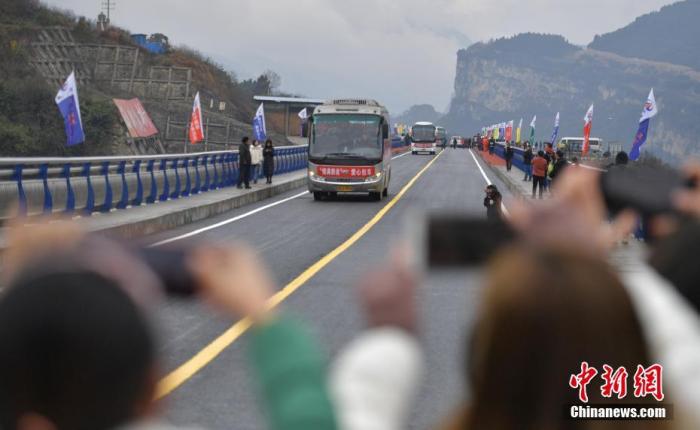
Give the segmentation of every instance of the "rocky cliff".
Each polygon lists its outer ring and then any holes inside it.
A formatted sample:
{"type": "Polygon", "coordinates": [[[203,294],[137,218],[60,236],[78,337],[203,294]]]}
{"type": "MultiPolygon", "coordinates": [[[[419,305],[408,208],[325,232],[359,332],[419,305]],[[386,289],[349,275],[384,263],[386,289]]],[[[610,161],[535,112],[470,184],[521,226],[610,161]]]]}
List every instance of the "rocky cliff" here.
{"type": "Polygon", "coordinates": [[[621,142],[625,149],[631,145],[642,107],[650,88],[654,86],[660,113],[653,121],[648,148],[653,154],[670,161],[692,154],[700,154],[696,139],[700,134],[700,72],[688,67],[627,57],[572,45],[560,36],[525,34],[511,38],[476,44],[465,50],[459,51],[454,92],[450,110],[443,121],[450,129],[468,134],[478,131],[481,126],[507,120],[524,118],[524,124],[529,124],[533,115],[537,115],[537,140],[548,140],[551,134],[555,113],[561,111],[560,136],[582,136],[584,114],[591,103],[595,104],[593,134],[606,140],[621,142]]]}

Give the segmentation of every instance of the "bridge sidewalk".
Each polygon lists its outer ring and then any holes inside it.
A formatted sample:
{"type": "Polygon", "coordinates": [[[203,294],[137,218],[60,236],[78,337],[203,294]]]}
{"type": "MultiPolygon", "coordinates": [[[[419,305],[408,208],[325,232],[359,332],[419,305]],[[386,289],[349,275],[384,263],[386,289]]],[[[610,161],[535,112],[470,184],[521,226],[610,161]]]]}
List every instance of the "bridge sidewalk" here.
{"type": "MultiPolygon", "coordinates": [[[[531,200],[532,190],[532,182],[523,181],[524,173],[520,170],[513,166],[510,172],[506,170],[505,161],[498,156],[489,154],[483,151],[477,151],[493,173],[507,186],[513,195],[522,197],[524,201],[535,203],[537,200],[531,200]]],[[[638,271],[646,257],[647,251],[646,246],[643,242],[631,239],[619,243],[612,251],[609,256],[609,263],[621,273],[632,272],[638,271]]],[[[550,198],[551,194],[545,190],[545,199],[550,198]]]]}
{"type": "MultiPolygon", "coordinates": [[[[234,187],[228,187],[203,193],[188,197],[175,199],[119,210],[113,210],[108,213],[96,213],[89,217],[83,216],[73,218],[80,221],[88,231],[98,231],[116,235],[127,238],[136,238],[168,230],[218,215],[237,208],[269,198],[306,185],[307,177],[306,169],[278,175],[273,178],[273,184],[267,185],[263,181],[256,184],[251,184],[252,189],[238,189],[234,187]]],[[[4,227],[0,232],[0,249],[5,247],[4,227]]]]}
{"type": "MultiPolygon", "coordinates": [[[[490,154],[486,151],[477,151],[481,157],[489,167],[492,172],[504,183],[506,184],[509,190],[513,195],[520,196],[524,198],[529,198],[532,193],[532,181],[524,181],[524,172],[513,166],[511,170],[507,172],[505,160],[494,154],[490,154]]],[[[550,194],[546,190],[543,197],[549,198],[550,194]]]]}

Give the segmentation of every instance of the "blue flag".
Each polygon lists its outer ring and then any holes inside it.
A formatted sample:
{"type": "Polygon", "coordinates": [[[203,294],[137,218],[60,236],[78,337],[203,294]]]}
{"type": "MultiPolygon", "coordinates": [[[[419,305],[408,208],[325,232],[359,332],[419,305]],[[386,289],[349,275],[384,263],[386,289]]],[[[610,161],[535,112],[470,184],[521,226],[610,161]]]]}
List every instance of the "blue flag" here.
{"type": "Polygon", "coordinates": [[[655,100],[654,93],[652,88],[644,107],[640,120],[639,127],[634,140],[632,148],[628,157],[633,161],[638,159],[640,155],[642,145],[646,142],[647,138],[650,121],[650,119],[658,113],[658,109],[655,100]]]}
{"type": "Polygon", "coordinates": [[[264,142],[266,139],[266,129],[263,103],[262,102],[256,112],[255,116],[253,120],[253,129],[254,139],[260,142],[264,142]]]}
{"type": "Polygon", "coordinates": [[[78,144],[84,142],[85,138],[82,124],[76,80],[74,72],[72,72],[63,85],[56,96],[55,101],[64,119],[66,136],[67,136],[67,146],[78,144]]]}
{"type": "Polygon", "coordinates": [[[553,131],[551,139],[552,146],[556,146],[556,140],[558,135],[559,129],[560,118],[560,114],[558,111],[555,118],[555,122],[553,131]]]}

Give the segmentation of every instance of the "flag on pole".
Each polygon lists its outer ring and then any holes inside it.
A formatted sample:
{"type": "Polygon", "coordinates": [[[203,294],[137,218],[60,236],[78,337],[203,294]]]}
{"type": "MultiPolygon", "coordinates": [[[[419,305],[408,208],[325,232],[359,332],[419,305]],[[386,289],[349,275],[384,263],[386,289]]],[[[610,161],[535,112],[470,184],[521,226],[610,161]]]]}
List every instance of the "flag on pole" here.
{"type": "Polygon", "coordinates": [[[585,115],[584,120],[584,139],[582,149],[582,156],[587,156],[589,152],[590,147],[589,145],[590,135],[592,127],[592,123],[593,115],[594,105],[592,104],[585,115]]]}
{"type": "Polygon", "coordinates": [[[553,132],[551,138],[551,142],[553,146],[555,146],[557,137],[558,136],[560,119],[560,114],[558,111],[555,117],[555,122],[553,132]]]}
{"type": "Polygon", "coordinates": [[[303,108],[298,114],[298,117],[304,122],[308,119],[308,115],[307,108],[303,108]]]}
{"type": "Polygon", "coordinates": [[[530,145],[534,145],[535,136],[536,124],[536,122],[537,118],[535,114],[530,124],[530,145]]]}
{"type": "Polygon", "coordinates": [[[512,141],[513,135],[513,131],[514,121],[512,120],[506,124],[505,131],[505,140],[509,142],[512,141]]]}
{"type": "Polygon", "coordinates": [[[500,125],[495,125],[494,128],[492,137],[494,140],[498,140],[500,136],[500,125]]]}
{"type": "Polygon", "coordinates": [[[639,123],[639,127],[634,140],[632,148],[628,157],[632,160],[636,160],[639,158],[642,145],[646,142],[647,138],[650,119],[658,114],[658,110],[655,98],[654,93],[652,88],[643,109],[639,123]]]}
{"type": "Polygon", "coordinates": [[[71,73],[55,97],[55,101],[64,119],[65,129],[67,140],[67,145],[70,146],[84,142],[85,138],[83,129],[78,96],[77,84],[74,72],[71,73]]]}
{"type": "Polygon", "coordinates": [[[516,143],[519,144],[521,143],[521,132],[523,120],[522,117],[519,122],[519,124],[516,130],[516,143]]]}
{"type": "Polygon", "coordinates": [[[255,116],[253,120],[253,126],[254,138],[259,141],[262,142],[266,140],[266,128],[264,110],[264,106],[262,102],[256,112],[255,116]]]}
{"type": "Polygon", "coordinates": [[[203,140],[204,140],[203,124],[202,115],[199,92],[197,92],[194,99],[193,108],[191,115],[189,131],[189,139],[191,144],[194,144],[203,140]]]}

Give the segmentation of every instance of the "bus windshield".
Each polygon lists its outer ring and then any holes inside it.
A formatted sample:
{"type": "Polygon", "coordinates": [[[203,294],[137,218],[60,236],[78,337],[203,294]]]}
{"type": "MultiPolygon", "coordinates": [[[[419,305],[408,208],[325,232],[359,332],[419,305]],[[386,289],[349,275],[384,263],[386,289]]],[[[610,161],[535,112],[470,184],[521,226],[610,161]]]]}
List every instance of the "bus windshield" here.
{"type": "Polygon", "coordinates": [[[414,125],[412,131],[412,142],[435,142],[436,136],[435,132],[436,130],[435,126],[429,125],[414,125]]]}
{"type": "Polygon", "coordinates": [[[310,156],[321,157],[330,155],[341,156],[353,156],[367,158],[382,158],[383,144],[381,137],[380,117],[375,115],[355,114],[330,114],[315,116],[313,124],[310,156]]]}

